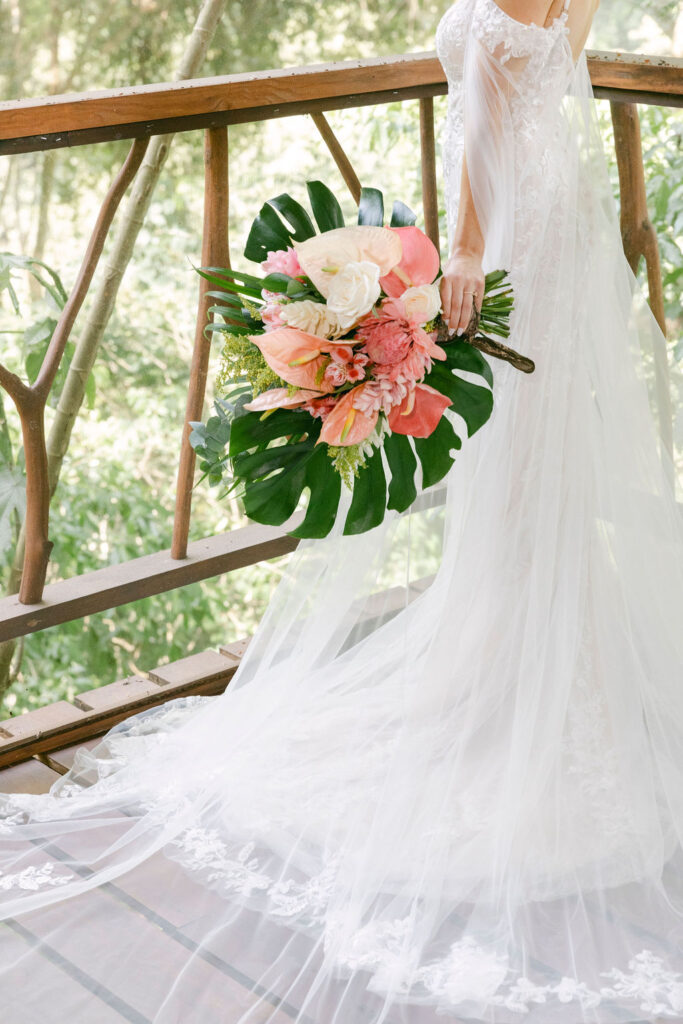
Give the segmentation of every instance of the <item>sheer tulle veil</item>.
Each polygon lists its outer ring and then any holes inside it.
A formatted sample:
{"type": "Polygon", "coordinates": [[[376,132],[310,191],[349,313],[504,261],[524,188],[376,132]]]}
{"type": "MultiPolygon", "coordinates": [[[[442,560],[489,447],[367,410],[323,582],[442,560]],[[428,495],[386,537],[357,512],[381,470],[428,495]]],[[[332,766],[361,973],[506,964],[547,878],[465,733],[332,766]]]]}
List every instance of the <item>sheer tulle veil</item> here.
{"type": "Polygon", "coordinates": [[[455,226],[463,151],[486,244],[483,269],[509,268],[515,292],[511,345],[537,362],[532,376],[495,364],[493,417],[472,439],[454,416],[462,446],[445,481],[367,535],[343,536],[344,507],[329,538],[300,543],[225,695],[170,702],[118,725],[44,796],[0,796],[0,981],[9,1024],[124,1021],[193,1024],[293,1021],[310,1024],[433,1024],[440,1019],[565,1024],[683,1020],[683,716],[682,659],[683,528],[649,390],[653,354],[665,342],[626,262],[584,54],[572,56],[566,10],[547,27],[517,24],[490,0],[457,0],[438,25],[437,50],[449,77],[449,106],[441,141],[450,243],[455,226]]]}

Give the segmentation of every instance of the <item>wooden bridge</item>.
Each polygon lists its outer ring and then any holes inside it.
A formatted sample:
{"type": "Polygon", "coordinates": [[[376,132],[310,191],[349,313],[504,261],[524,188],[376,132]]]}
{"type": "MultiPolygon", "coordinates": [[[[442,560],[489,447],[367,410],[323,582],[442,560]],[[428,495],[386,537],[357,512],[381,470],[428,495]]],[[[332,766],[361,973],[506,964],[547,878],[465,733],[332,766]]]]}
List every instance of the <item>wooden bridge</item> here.
{"type": "MultiPolygon", "coordinates": [[[[0,642],[11,642],[24,635],[212,577],[289,552],[298,542],[281,529],[253,525],[188,544],[195,459],[188,441],[190,421],[202,418],[210,346],[204,334],[209,302],[204,281],[200,286],[194,351],[188,374],[187,420],[181,437],[172,548],[45,586],[50,549],[49,508],[52,489],[45,446],[44,413],[65,346],[95,270],[107,232],[121,198],[141,165],[150,136],[203,129],[205,139],[205,199],[202,264],[230,266],[227,228],[229,185],[228,125],[288,116],[312,116],[354,199],[360,197],[360,181],[324,115],[328,110],[416,99],[420,109],[421,167],[425,228],[439,246],[436,155],[433,98],[448,91],[442,69],[434,52],[306,67],[0,104],[0,155],[102,143],[116,138],[134,140],[125,162],[105,198],[80,270],[34,385],[27,385],[0,364],[0,383],[16,403],[22,421],[27,473],[27,510],[23,564],[18,564],[11,595],[0,599],[0,642]]],[[[185,694],[219,694],[231,680],[244,647],[246,641],[214,651],[204,651],[142,675],[119,680],[0,723],[0,791],[42,792],[70,767],[77,746],[91,744],[110,727],[132,713],[185,694]]],[[[625,252],[634,270],[643,255],[647,262],[651,307],[663,330],[665,321],[657,242],[647,211],[637,104],[683,105],[683,60],[589,51],[588,60],[595,95],[610,100],[621,187],[621,223],[625,252]]],[[[666,351],[659,351],[656,360],[657,389],[665,443],[672,449],[672,419],[666,351]]]]}

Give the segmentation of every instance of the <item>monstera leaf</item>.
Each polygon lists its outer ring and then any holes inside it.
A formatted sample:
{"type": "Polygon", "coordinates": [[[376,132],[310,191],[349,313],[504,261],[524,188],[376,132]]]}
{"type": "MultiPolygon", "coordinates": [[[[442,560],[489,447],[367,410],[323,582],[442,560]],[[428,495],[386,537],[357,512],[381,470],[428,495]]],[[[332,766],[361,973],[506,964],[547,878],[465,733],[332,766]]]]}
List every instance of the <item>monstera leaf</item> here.
{"type": "MultiPolygon", "coordinates": [[[[294,513],[306,492],[309,500],[303,522],[291,532],[294,536],[320,538],[328,534],[335,520],[341,495],[341,477],[334,469],[324,443],[318,443],[322,422],[300,409],[273,409],[266,413],[241,411],[238,406],[227,430],[225,408],[219,408],[206,424],[193,424],[191,441],[201,458],[200,466],[212,481],[225,476],[228,465],[232,471],[231,487],[238,488],[248,517],[264,524],[281,525],[294,513]]],[[[404,512],[417,497],[416,469],[421,466],[421,490],[432,487],[448,473],[462,444],[450,417],[443,416],[433,433],[422,439],[392,432],[382,442],[390,471],[387,478],[380,449],[376,447],[354,480],[353,496],[344,524],[344,534],[359,534],[380,525],[388,509],[404,512]]],[[[493,408],[492,371],[486,359],[464,342],[452,342],[446,347],[447,361],[435,364],[424,380],[453,400],[448,413],[455,413],[463,420],[469,438],[488,420],[493,408]],[[480,375],[483,384],[477,384],[457,374],[457,369],[480,375]]]]}

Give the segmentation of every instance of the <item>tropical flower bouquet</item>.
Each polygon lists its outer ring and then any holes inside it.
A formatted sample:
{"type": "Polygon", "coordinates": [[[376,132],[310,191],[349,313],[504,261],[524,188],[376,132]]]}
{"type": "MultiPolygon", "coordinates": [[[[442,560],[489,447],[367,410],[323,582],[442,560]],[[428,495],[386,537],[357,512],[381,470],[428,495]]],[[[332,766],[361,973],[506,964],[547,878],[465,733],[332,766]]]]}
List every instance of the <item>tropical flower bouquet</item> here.
{"type": "Polygon", "coordinates": [[[247,516],[262,523],[280,525],[294,513],[305,489],[310,493],[303,521],[290,533],[302,537],[325,537],[335,521],[343,485],[353,491],[343,533],[361,533],[381,523],[387,509],[406,510],[419,493],[444,477],[462,443],[454,427],[456,413],[470,436],[489,419],[493,404],[491,367],[478,348],[507,359],[528,372],[534,365],[487,335],[508,336],[512,294],[503,270],[488,275],[481,309],[462,338],[451,337],[441,314],[438,250],[415,224],[415,216],[404,204],[395,201],[389,226],[384,226],[384,202],[378,189],[362,189],[357,225],[345,226],[339,202],[321,181],[306,183],[315,224],[305,209],[286,193],[266,202],[251,227],[244,255],[261,266],[261,276],[213,267],[198,271],[213,285],[208,331],[225,335],[215,411],[206,424],[194,423],[190,440],[211,483],[227,482],[229,492],[238,489],[247,516]]]}

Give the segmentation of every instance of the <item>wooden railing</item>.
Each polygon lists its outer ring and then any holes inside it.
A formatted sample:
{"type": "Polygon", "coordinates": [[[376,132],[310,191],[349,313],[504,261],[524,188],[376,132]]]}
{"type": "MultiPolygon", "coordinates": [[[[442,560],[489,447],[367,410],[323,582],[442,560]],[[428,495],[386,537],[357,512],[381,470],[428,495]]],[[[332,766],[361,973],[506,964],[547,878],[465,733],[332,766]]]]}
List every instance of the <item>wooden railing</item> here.
{"type": "MultiPolygon", "coordinates": [[[[0,103],[0,156],[121,139],[134,139],[125,163],[105,199],[73,291],[54,334],[36,382],[30,387],[0,364],[0,382],[15,401],[22,421],[27,471],[26,547],[20,593],[0,599],[0,642],[206,578],[292,550],[298,542],[282,530],[252,526],[188,545],[195,458],[189,443],[189,421],[202,418],[210,345],[204,334],[208,304],[205,282],[200,285],[197,321],[178,474],[172,549],[44,587],[51,544],[48,535],[50,490],[45,449],[44,417],[46,401],[75,319],[99,259],[104,236],[127,185],[141,163],[149,137],[166,133],[203,129],[205,134],[205,192],[202,263],[228,266],[228,125],[303,114],[311,114],[355,201],[359,198],[360,181],[323,113],[328,110],[414,99],[419,100],[423,206],[426,229],[439,248],[438,199],[433,98],[448,91],[442,68],[434,53],[427,53],[239,75],[68,96],[0,103]]],[[[621,222],[626,253],[634,270],[642,254],[647,261],[651,306],[664,332],[665,324],[656,239],[647,215],[637,103],[683,106],[683,60],[589,51],[588,60],[594,93],[611,101],[622,195],[621,222]]],[[[665,351],[656,364],[660,407],[671,420],[665,351]]]]}

